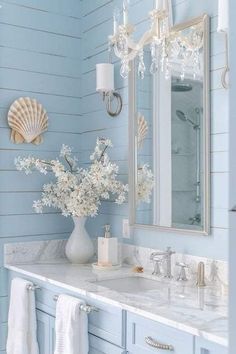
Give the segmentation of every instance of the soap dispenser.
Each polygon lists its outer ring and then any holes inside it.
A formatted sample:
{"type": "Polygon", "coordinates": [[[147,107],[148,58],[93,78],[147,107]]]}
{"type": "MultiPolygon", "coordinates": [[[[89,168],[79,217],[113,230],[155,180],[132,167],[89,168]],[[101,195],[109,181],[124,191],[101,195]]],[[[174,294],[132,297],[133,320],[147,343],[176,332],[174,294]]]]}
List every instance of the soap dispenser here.
{"type": "Polygon", "coordinates": [[[111,232],[110,230],[111,228],[109,224],[108,224],[104,226],[105,230],[104,237],[98,237],[98,266],[107,266],[109,267],[118,265],[118,242],[117,238],[113,237],[111,237],[111,232]]]}

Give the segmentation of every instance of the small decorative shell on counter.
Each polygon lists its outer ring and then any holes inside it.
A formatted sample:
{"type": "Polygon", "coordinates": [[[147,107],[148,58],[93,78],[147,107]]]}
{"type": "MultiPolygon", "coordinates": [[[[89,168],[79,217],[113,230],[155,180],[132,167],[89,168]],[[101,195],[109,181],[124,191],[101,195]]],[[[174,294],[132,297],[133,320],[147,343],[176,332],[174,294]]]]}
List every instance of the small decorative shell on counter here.
{"type": "Polygon", "coordinates": [[[138,148],[142,148],[145,137],[146,138],[148,131],[148,124],[144,117],[144,116],[139,113],[138,114],[138,148]]]}
{"type": "Polygon", "coordinates": [[[27,143],[32,143],[37,145],[43,142],[42,133],[46,131],[48,127],[48,118],[46,110],[43,107],[36,99],[32,99],[28,97],[21,97],[15,101],[11,106],[8,113],[8,123],[11,129],[11,141],[16,144],[27,143]]]}

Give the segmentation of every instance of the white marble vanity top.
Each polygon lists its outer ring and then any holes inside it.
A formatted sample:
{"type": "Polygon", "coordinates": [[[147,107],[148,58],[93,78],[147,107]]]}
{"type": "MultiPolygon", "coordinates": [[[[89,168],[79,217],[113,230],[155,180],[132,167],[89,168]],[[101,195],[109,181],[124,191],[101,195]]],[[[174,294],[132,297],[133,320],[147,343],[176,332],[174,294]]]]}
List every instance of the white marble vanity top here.
{"type": "Polygon", "coordinates": [[[198,290],[194,284],[188,282],[184,283],[177,282],[173,280],[169,281],[152,276],[150,273],[134,274],[130,267],[124,267],[117,271],[103,272],[105,271],[95,272],[90,265],[79,266],[70,264],[65,261],[54,261],[30,264],[10,265],[5,265],[8,269],[60,287],[86,297],[92,299],[115,306],[140,315],[150,319],[189,333],[193,335],[200,336],[208,340],[222,345],[227,346],[227,300],[226,296],[222,296],[216,288],[212,287],[208,287],[198,290]],[[157,289],[148,291],[144,293],[138,293],[134,294],[118,292],[99,286],[95,281],[110,278],[121,278],[129,276],[142,276],[157,279],[157,289]]]}

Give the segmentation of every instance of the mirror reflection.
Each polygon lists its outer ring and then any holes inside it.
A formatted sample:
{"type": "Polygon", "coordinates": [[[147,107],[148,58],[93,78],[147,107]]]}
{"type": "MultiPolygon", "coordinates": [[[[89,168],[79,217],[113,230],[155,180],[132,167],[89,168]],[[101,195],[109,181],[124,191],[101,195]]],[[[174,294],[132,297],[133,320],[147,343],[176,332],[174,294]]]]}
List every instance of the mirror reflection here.
{"type": "MultiPolygon", "coordinates": [[[[160,70],[154,75],[146,73],[143,79],[138,77],[139,64],[137,60],[133,68],[135,77],[133,90],[134,108],[133,116],[134,152],[134,200],[133,224],[150,225],[159,227],[194,231],[208,234],[209,215],[208,210],[209,190],[208,186],[209,180],[209,118],[207,102],[208,88],[207,28],[204,16],[197,25],[202,29],[202,45],[198,47],[198,61],[197,66],[193,55],[192,61],[188,58],[188,64],[183,69],[183,61],[179,54],[170,64],[171,69],[168,78],[165,71],[160,70]]],[[[191,32],[192,24],[177,26],[181,36],[191,32]]],[[[148,47],[144,54],[144,62],[148,67],[151,61],[150,52],[148,47]]]]}

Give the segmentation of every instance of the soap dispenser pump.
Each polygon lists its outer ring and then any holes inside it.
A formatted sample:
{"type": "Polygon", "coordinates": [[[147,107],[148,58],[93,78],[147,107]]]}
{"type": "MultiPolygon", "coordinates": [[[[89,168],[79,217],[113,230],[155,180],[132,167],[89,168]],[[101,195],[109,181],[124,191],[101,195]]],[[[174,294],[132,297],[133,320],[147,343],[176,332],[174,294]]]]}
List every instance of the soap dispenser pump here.
{"type": "Polygon", "coordinates": [[[104,227],[105,231],[104,238],[110,238],[111,236],[111,232],[110,231],[111,227],[110,224],[106,224],[104,227]]]}
{"type": "Polygon", "coordinates": [[[107,224],[103,226],[105,230],[104,237],[99,237],[98,240],[98,265],[106,267],[105,266],[109,267],[118,265],[118,242],[117,238],[113,237],[111,237],[111,225],[107,224]]]}

